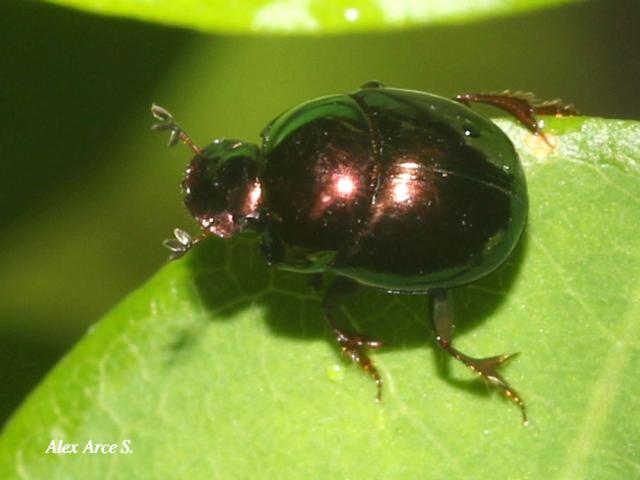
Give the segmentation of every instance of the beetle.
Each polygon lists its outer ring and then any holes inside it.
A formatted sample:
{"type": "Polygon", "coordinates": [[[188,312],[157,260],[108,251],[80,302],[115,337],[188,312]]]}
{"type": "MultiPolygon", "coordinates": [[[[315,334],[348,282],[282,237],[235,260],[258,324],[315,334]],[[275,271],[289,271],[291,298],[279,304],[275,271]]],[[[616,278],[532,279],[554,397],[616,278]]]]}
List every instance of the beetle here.
{"type": "Polygon", "coordinates": [[[573,115],[576,111],[557,100],[539,103],[529,94],[504,92],[497,94],[468,93],[450,99],[422,92],[387,87],[378,82],[369,82],[351,94],[325,96],[296,106],[277,117],[262,132],[262,146],[238,140],[216,140],[202,149],[181,129],[167,110],[154,104],[151,112],[160,122],[151,129],[170,131],[169,146],[181,141],[195,152],[182,181],[185,204],[202,231],[195,239],[179,228],[174,231],[175,238],[164,242],[176,259],[208,235],[228,238],[247,230],[261,233],[261,248],[268,264],[281,269],[310,274],[332,271],[337,279],[327,288],[321,306],[344,356],[359,364],[377,384],[377,400],[381,400],[383,381],[366,350],[381,348],[381,341],[341,328],[335,320],[335,311],[358,286],[373,287],[394,294],[431,295],[432,324],[438,346],[489,382],[497,386],[520,408],[525,425],[527,421],[525,402],[497,370],[514,355],[473,358],[456,349],[452,343],[453,319],[450,290],[475,281],[495,271],[509,256],[520,239],[527,219],[528,199],[524,172],[512,142],[492,121],[469,108],[471,103],[482,103],[502,109],[550,145],[535,115],[573,115]]]}

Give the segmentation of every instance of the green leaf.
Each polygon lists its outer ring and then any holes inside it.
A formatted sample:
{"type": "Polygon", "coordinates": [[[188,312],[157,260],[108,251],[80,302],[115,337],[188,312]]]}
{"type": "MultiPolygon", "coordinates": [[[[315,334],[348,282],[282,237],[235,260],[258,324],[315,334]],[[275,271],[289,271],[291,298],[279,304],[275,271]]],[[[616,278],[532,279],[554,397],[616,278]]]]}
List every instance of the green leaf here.
{"type": "Polygon", "coordinates": [[[186,0],[178,2],[169,0],[48,0],[54,3],[74,7],[100,14],[124,16],[213,32],[242,33],[308,33],[312,34],[396,29],[432,23],[455,23],[493,16],[523,12],[548,6],[570,3],[577,0],[487,0],[480,2],[476,0],[422,0],[238,0],[186,0]]]}
{"type": "Polygon", "coordinates": [[[526,237],[506,266],[484,280],[456,291],[457,348],[476,356],[522,351],[504,373],[526,400],[532,423],[523,428],[517,408],[433,346],[424,298],[394,296],[368,290],[344,311],[344,322],[388,344],[373,356],[386,383],[382,405],[374,402],[375,386],[361,370],[341,360],[321,314],[319,298],[302,276],[268,269],[259,255],[255,239],[208,240],[179,261],[170,264],[101,320],[46,378],[8,424],[0,440],[0,478],[292,478],[423,478],[432,479],[507,478],[611,479],[638,477],[640,385],[636,378],[640,363],[640,122],[579,118],[548,119],[546,129],[555,150],[510,121],[499,121],[517,145],[528,175],[531,209],[526,237]],[[78,444],[81,452],[88,443],[119,443],[130,439],[132,454],[45,454],[52,439],[78,444]]]}

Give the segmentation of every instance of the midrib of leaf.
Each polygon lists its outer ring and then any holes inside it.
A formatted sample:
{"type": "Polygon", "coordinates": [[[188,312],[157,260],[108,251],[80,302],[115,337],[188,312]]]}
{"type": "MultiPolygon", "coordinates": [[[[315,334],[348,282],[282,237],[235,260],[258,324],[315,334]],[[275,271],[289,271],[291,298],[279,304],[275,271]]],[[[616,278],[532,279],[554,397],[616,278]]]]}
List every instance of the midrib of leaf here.
{"type": "MultiPolygon", "coordinates": [[[[577,433],[565,450],[564,461],[559,464],[561,472],[554,478],[563,479],[587,478],[586,468],[597,451],[599,438],[605,426],[612,418],[611,408],[619,395],[624,395],[625,384],[622,377],[630,361],[631,354],[640,335],[640,288],[637,287],[629,297],[629,306],[614,328],[606,328],[607,318],[590,323],[598,329],[601,336],[609,340],[609,348],[605,362],[594,363],[593,368],[599,368],[596,381],[591,384],[587,404],[582,414],[577,433]]],[[[580,123],[580,129],[563,135],[557,149],[548,149],[527,132],[508,122],[501,126],[520,144],[520,148],[533,157],[537,166],[565,161],[570,161],[596,172],[610,188],[637,206],[640,202],[639,196],[613,181],[607,173],[607,169],[613,169],[622,175],[637,179],[640,175],[640,164],[632,152],[638,152],[638,140],[640,136],[640,123],[592,118],[580,123]]],[[[555,268],[558,275],[563,278],[563,272],[542,242],[530,233],[530,238],[547,257],[548,262],[555,268]]],[[[565,289],[588,313],[589,309],[585,300],[575,292],[570,283],[565,282],[565,289]]],[[[535,176],[535,171],[527,173],[529,177],[535,176]]],[[[566,122],[564,126],[570,128],[571,122],[566,122]]],[[[556,121],[550,120],[552,126],[556,121]]]]}
{"type": "MultiPolygon", "coordinates": [[[[554,133],[546,133],[554,148],[550,148],[546,143],[510,120],[502,118],[494,120],[518,146],[521,158],[525,166],[539,166],[549,163],[568,162],[590,166],[609,183],[627,195],[636,203],[640,202],[638,195],[631,193],[612,183],[602,169],[610,167],[636,177],[640,175],[640,161],[637,154],[640,144],[640,123],[635,121],[597,118],[593,117],[587,118],[577,116],[560,119],[548,118],[544,122],[554,133]]],[[[528,171],[528,176],[533,174],[528,171]]]]}
{"type": "Polygon", "coordinates": [[[628,309],[622,320],[622,327],[617,339],[612,345],[606,361],[602,366],[590,396],[590,400],[584,413],[579,433],[568,448],[564,468],[558,479],[573,479],[584,478],[584,468],[596,445],[595,441],[609,416],[611,406],[616,396],[624,393],[622,390],[624,386],[621,380],[621,375],[629,361],[629,355],[635,341],[640,337],[640,302],[634,299],[640,298],[640,288],[636,288],[631,303],[632,308],[628,309]]]}
{"type": "MultiPolygon", "coordinates": [[[[449,467],[460,479],[467,477],[467,473],[458,460],[457,452],[449,450],[441,439],[431,433],[428,428],[422,425],[419,418],[416,418],[413,412],[413,409],[409,407],[401,396],[397,395],[394,398],[398,404],[398,408],[402,415],[415,430],[420,432],[423,437],[427,440],[430,447],[434,447],[447,461],[449,467]]],[[[391,377],[388,373],[387,378],[391,377]]]]}

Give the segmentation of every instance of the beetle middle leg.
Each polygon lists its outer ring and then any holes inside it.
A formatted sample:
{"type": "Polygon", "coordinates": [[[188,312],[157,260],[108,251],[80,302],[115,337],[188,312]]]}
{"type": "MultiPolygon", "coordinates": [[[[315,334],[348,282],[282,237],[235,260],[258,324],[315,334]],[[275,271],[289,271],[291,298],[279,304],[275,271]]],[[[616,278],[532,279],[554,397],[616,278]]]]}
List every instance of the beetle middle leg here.
{"type": "Polygon", "coordinates": [[[518,354],[502,355],[484,358],[474,358],[466,355],[452,346],[453,318],[451,295],[449,291],[439,291],[433,293],[432,319],[437,342],[441,348],[492,384],[499,386],[508,398],[512,400],[521,409],[524,425],[528,423],[525,404],[520,396],[506,381],[497,370],[500,366],[518,354]]]}
{"type": "Polygon", "coordinates": [[[381,401],[383,382],[375,366],[365,351],[366,348],[372,348],[377,349],[382,347],[383,343],[360,334],[344,330],[337,326],[334,315],[336,310],[350,297],[358,290],[358,284],[351,280],[342,277],[338,277],[325,293],[322,304],[325,316],[335,335],[337,341],[341,348],[342,355],[347,358],[360,365],[370,376],[376,384],[377,388],[376,400],[381,401]]]}
{"type": "Polygon", "coordinates": [[[457,95],[455,100],[465,105],[469,106],[471,102],[482,103],[501,109],[514,117],[523,125],[532,132],[542,138],[546,143],[550,145],[548,140],[542,131],[535,115],[569,116],[578,115],[573,105],[565,105],[559,100],[537,102],[532,94],[528,94],[519,92],[504,92],[499,94],[468,93],[457,95]]]}

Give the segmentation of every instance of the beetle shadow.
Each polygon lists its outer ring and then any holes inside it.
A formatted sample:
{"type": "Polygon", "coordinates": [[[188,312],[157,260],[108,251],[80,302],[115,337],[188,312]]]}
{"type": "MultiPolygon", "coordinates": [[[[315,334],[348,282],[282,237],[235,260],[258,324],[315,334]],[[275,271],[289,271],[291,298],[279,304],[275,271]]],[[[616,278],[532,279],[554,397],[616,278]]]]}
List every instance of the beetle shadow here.
{"type": "MultiPolygon", "coordinates": [[[[311,342],[321,338],[335,346],[336,358],[340,357],[339,347],[322,313],[322,294],[314,283],[314,277],[269,268],[261,255],[255,238],[242,236],[229,240],[211,238],[202,242],[184,259],[192,273],[194,285],[208,320],[194,327],[186,328],[178,333],[171,347],[176,356],[183,354],[198,341],[208,321],[228,321],[241,311],[254,306],[261,309],[268,328],[275,335],[311,342]]],[[[374,361],[388,351],[429,346],[433,349],[438,376],[454,386],[478,395],[487,396],[492,392],[476,379],[459,380],[449,375],[449,366],[454,360],[437,347],[431,325],[429,298],[423,295],[392,295],[372,288],[363,288],[339,310],[337,321],[346,330],[355,331],[384,342],[384,348],[371,354],[374,361]]],[[[454,293],[454,303],[464,307],[457,310],[456,334],[465,333],[479,326],[498,308],[519,270],[527,248],[526,233],[510,258],[500,269],[469,287],[458,288],[454,293]]],[[[331,283],[332,275],[323,275],[324,290],[331,283]]]]}

